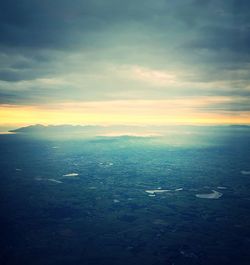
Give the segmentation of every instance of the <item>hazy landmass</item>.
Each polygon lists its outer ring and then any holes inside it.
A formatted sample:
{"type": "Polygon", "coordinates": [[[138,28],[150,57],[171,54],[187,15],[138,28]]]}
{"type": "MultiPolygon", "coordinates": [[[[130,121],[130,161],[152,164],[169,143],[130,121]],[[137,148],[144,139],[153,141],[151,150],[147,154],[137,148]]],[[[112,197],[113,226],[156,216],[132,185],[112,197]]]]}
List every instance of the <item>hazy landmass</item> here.
{"type": "Polygon", "coordinates": [[[70,125],[49,125],[47,126],[39,124],[35,124],[37,125],[32,125],[19,128],[12,130],[10,130],[10,132],[21,133],[56,133],[61,132],[59,133],[76,132],[88,132],[93,131],[97,132],[97,131],[101,130],[102,127],[100,126],[90,126],[70,125]]]}
{"type": "Polygon", "coordinates": [[[91,125],[67,125],[69,124],[61,125],[45,125],[37,124],[14,129],[8,131],[14,133],[42,134],[58,134],[56,133],[65,134],[69,133],[80,134],[89,134],[93,136],[105,136],[109,137],[126,136],[136,136],[140,137],[157,136],[161,136],[171,132],[173,133],[180,132],[187,134],[206,132],[208,131],[211,132],[226,131],[228,132],[234,130],[246,130],[250,128],[249,126],[245,125],[239,125],[217,126],[195,126],[191,125],[163,126],[140,126],[118,125],[111,126],[91,125]]]}

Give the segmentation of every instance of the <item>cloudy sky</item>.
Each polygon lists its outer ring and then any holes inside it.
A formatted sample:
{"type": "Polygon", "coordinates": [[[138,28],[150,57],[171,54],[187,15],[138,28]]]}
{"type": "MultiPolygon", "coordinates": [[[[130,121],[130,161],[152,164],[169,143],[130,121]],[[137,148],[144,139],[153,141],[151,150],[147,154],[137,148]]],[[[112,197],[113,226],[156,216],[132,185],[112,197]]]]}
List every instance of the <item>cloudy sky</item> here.
{"type": "Polygon", "coordinates": [[[56,124],[66,123],[79,124],[161,124],[178,123],[207,124],[250,123],[250,76],[249,72],[250,60],[250,5],[249,0],[89,0],[9,0],[0,2],[0,125],[9,126],[29,125],[33,123],[56,124]]]}

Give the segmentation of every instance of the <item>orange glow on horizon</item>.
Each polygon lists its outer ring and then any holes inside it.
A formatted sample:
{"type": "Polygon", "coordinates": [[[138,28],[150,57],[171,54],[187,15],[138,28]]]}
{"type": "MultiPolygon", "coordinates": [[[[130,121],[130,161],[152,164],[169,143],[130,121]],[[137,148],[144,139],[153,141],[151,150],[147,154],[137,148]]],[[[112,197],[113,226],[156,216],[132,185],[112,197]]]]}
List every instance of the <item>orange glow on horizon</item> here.
{"type": "MultiPolygon", "coordinates": [[[[76,104],[71,103],[59,104],[55,106],[32,106],[4,105],[0,106],[0,126],[24,126],[38,123],[47,125],[52,124],[56,125],[61,124],[79,124],[122,125],[154,125],[183,124],[204,125],[215,124],[219,125],[228,124],[250,124],[250,112],[239,112],[235,113],[226,112],[216,113],[200,112],[188,105],[181,107],[174,101],[169,108],[169,102],[163,101],[152,101],[146,102],[142,101],[136,102],[125,101],[123,102],[96,102],[76,104]]],[[[196,103],[200,105],[201,101],[196,103]]]]}

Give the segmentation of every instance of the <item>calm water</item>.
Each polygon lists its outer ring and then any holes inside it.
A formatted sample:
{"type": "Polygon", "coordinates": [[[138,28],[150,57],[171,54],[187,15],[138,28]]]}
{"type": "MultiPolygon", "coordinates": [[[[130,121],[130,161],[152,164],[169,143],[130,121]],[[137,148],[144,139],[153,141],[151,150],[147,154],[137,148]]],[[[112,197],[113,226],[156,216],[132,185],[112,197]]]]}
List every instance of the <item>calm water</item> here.
{"type": "Polygon", "coordinates": [[[150,265],[229,264],[250,265],[250,140],[249,129],[202,135],[188,134],[184,137],[173,135],[167,139],[126,137],[114,138],[75,139],[39,138],[17,135],[0,135],[1,239],[1,253],[0,264],[51,265],[116,265],[141,264],[150,265]],[[220,196],[212,199],[215,190],[220,196]],[[197,194],[206,196],[200,199],[197,194]]]}

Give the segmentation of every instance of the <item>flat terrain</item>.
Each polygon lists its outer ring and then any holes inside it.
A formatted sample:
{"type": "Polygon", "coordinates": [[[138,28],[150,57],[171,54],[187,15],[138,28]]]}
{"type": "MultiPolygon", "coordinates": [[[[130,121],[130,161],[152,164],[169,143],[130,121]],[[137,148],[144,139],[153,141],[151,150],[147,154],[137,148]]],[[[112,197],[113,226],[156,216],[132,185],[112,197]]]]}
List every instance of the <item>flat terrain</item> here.
{"type": "Polygon", "coordinates": [[[0,264],[5,265],[116,265],[134,264],[157,265],[194,265],[229,264],[250,265],[250,139],[249,130],[213,135],[189,135],[167,138],[147,137],[97,137],[90,139],[75,139],[39,138],[20,135],[0,135],[0,149],[1,239],[1,249],[0,264]]]}

